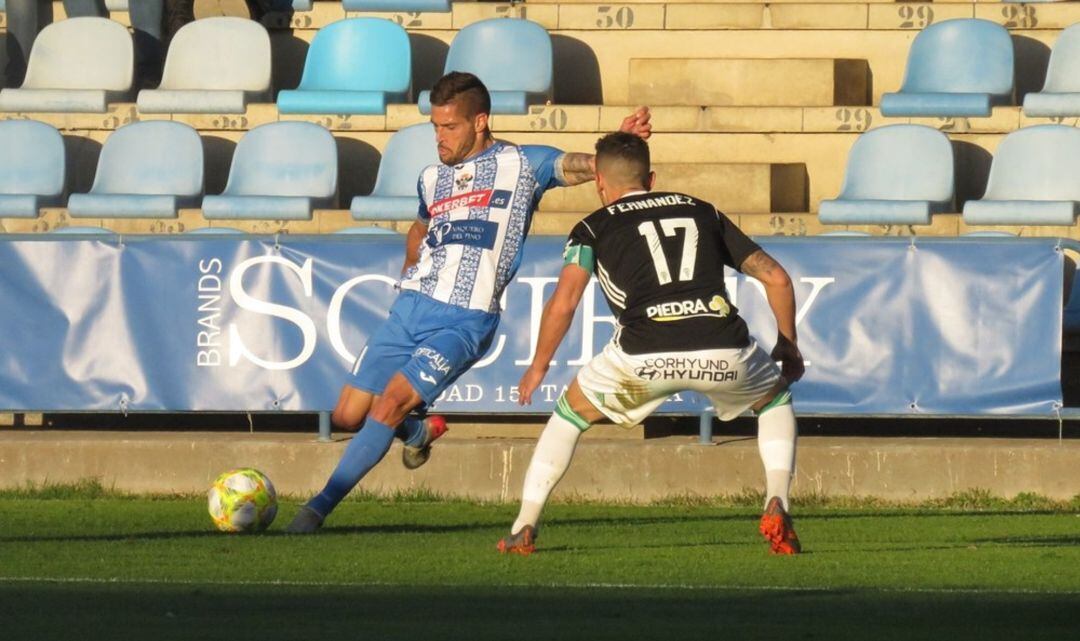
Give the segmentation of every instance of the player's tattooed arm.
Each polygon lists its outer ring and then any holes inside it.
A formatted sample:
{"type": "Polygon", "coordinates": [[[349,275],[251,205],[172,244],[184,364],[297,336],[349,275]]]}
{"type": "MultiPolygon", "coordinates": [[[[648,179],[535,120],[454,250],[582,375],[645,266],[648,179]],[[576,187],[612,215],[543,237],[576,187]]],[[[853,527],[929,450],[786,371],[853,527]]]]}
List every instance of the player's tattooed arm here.
{"type": "Polygon", "coordinates": [[[412,225],[408,231],[406,241],[405,261],[402,270],[402,275],[419,261],[419,250],[420,244],[427,234],[428,226],[417,219],[412,225]]]}
{"type": "Polygon", "coordinates": [[[782,362],[782,374],[788,382],[794,382],[803,376],[805,368],[802,356],[797,346],[797,339],[795,323],[796,308],[792,282],[786,270],[774,259],[760,248],[744,260],[740,268],[743,273],[761,282],[765,289],[767,299],[776,319],[778,330],[777,342],[771,357],[782,362]]]}
{"type": "MultiPolygon", "coordinates": [[[[595,180],[595,155],[582,153],[566,153],[561,157],[559,170],[567,187],[595,180]]],[[[652,127],[650,122],[651,114],[648,107],[640,107],[622,121],[619,131],[632,133],[646,140],[651,136],[652,127]]]]}
{"type": "Polygon", "coordinates": [[[561,156],[561,161],[560,172],[566,186],[572,186],[588,182],[595,179],[595,156],[591,154],[579,153],[567,153],[561,156]]]}

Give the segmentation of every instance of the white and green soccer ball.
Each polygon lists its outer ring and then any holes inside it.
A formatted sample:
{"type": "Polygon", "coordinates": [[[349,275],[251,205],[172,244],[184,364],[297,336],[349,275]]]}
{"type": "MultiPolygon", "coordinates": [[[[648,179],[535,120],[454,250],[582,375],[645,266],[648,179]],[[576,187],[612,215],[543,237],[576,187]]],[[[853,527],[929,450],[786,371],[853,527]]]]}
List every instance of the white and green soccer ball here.
{"type": "Polygon", "coordinates": [[[271,524],[277,514],[277,501],[275,489],[268,478],[264,474],[253,468],[240,468],[223,473],[214,482],[208,492],[208,501],[209,513],[218,529],[227,532],[254,532],[263,530],[271,524]]]}

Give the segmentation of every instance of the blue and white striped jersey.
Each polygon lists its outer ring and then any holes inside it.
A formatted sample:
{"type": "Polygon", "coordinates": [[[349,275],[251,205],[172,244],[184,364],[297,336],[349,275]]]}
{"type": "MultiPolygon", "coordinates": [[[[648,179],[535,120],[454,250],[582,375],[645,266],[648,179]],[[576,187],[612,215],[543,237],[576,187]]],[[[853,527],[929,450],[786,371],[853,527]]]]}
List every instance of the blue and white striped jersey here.
{"type": "Polygon", "coordinates": [[[428,236],[421,242],[418,263],[405,272],[400,289],[417,291],[439,301],[469,309],[498,313],[501,294],[520,266],[522,245],[530,227],[532,215],[544,192],[566,182],[559,173],[561,151],[552,147],[531,145],[517,146],[497,141],[493,146],[455,166],[436,164],[424,169],[417,183],[420,198],[419,219],[428,225],[428,236]]]}

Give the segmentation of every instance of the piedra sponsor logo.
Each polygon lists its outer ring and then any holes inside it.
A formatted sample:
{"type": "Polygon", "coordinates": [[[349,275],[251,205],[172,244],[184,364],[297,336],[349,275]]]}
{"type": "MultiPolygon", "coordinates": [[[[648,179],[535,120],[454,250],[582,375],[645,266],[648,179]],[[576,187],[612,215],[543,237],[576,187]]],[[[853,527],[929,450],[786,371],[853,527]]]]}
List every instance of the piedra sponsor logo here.
{"type": "Polygon", "coordinates": [[[647,317],[657,322],[668,322],[682,320],[687,318],[706,317],[725,318],[730,312],[730,307],[724,297],[718,294],[712,297],[707,303],[702,299],[693,299],[681,301],[668,302],[650,306],[646,310],[647,317]]]}

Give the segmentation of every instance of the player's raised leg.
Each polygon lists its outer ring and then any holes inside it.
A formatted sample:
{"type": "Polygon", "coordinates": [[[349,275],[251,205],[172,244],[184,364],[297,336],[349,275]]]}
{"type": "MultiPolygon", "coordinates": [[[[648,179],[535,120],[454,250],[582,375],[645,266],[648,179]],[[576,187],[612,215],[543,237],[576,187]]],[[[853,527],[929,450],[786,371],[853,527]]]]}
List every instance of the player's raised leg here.
{"type": "Polygon", "coordinates": [[[499,541],[497,548],[500,552],[527,555],[533,552],[541,513],[553,489],[563,477],[568,468],[581,434],[604,416],[587,401],[575,379],[564,395],[559,398],[556,407],[538,441],[526,475],[522,495],[522,504],[517,518],[511,528],[511,534],[499,541]]]}
{"type": "Polygon", "coordinates": [[[759,453],[766,473],[766,504],[759,528],[762,534],[770,542],[770,551],[775,554],[798,554],[802,549],[791,519],[788,495],[795,462],[797,431],[797,425],[791,402],[791,394],[782,380],[754,407],[758,417],[758,441],[759,453]]]}
{"type": "Polygon", "coordinates": [[[360,417],[364,427],[349,443],[342,457],[322,491],[306,503],[287,529],[288,533],[301,534],[311,533],[319,528],[324,520],[371,469],[385,456],[394,438],[395,430],[409,411],[420,404],[421,398],[401,373],[393,376],[381,395],[375,396],[347,387],[338,406],[343,413],[334,415],[343,420],[355,421],[360,414],[355,410],[363,403],[365,393],[370,407],[365,417],[360,417]]]}

